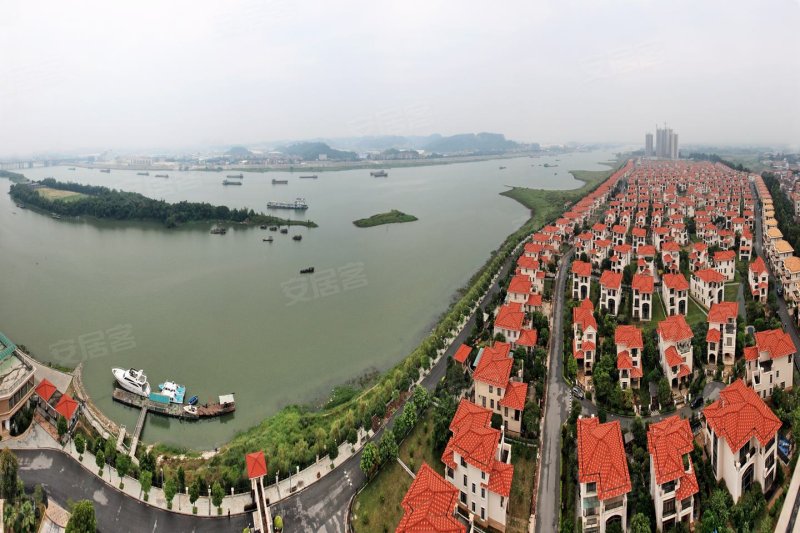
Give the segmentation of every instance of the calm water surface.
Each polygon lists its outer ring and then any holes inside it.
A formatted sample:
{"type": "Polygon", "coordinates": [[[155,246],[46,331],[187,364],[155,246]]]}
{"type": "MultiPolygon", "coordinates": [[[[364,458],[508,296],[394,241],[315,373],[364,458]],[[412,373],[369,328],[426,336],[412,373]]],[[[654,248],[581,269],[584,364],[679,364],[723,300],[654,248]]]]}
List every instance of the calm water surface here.
{"type": "Polygon", "coordinates": [[[582,185],[568,174],[568,169],[608,169],[598,163],[614,158],[611,152],[590,152],[543,158],[522,158],[437,166],[390,169],[388,179],[371,178],[367,170],[324,172],[315,180],[297,178],[301,173],[244,173],[243,187],[222,186],[223,172],[169,172],[169,180],[137,175],[135,171],[68,170],[65,166],[24,170],[29,179],[54,178],[135,191],[169,201],[191,200],[265,211],[265,203],[304,197],[310,206],[305,216],[284,210],[279,216],[309,217],[321,226],[315,229],[292,228],[288,236],[252,228],[235,228],[223,236],[209,235],[207,224],[168,230],[156,224],[57,220],[15,206],[8,195],[9,181],[0,178],[0,329],[42,359],[69,365],[84,359],[86,386],[97,405],[113,419],[132,428],[138,413],[112,401],[112,366],[144,368],[153,386],[168,378],[187,385],[188,393],[208,402],[221,393],[236,392],[237,412],[228,419],[186,424],[149,415],[143,439],[199,448],[214,448],[284,406],[322,398],[335,386],[372,369],[385,370],[411,351],[453,299],[454,294],[486,260],[490,252],[527,219],[527,210],[513,200],[497,195],[511,185],[568,190],[582,185]],[[359,229],[351,221],[395,208],[419,217],[418,222],[359,229]],[[317,274],[300,278],[299,269],[314,265],[317,274]],[[289,180],[289,185],[271,185],[272,178],[289,180]],[[301,243],[290,240],[293,234],[303,234],[301,243]],[[545,170],[543,162],[560,165],[545,170]],[[271,234],[275,243],[261,242],[271,234]]]}

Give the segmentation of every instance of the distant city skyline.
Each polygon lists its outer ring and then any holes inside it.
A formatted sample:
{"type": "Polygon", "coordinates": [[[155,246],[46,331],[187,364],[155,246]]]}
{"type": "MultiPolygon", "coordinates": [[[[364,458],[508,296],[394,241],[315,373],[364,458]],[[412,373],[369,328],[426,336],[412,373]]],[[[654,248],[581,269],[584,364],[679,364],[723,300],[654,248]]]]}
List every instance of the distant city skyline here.
{"type": "Polygon", "coordinates": [[[665,120],[682,133],[682,144],[721,144],[800,145],[800,59],[789,37],[800,22],[798,2],[642,2],[630,0],[510,2],[495,6],[474,2],[407,2],[385,5],[359,1],[332,4],[314,0],[301,6],[284,0],[187,1],[122,4],[90,0],[77,6],[48,0],[35,4],[12,0],[0,4],[0,67],[5,76],[0,84],[0,157],[48,152],[112,149],[142,151],[257,144],[279,139],[337,138],[370,135],[413,135],[497,132],[524,143],[617,142],[641,145],[642,132],[665,120]]]}

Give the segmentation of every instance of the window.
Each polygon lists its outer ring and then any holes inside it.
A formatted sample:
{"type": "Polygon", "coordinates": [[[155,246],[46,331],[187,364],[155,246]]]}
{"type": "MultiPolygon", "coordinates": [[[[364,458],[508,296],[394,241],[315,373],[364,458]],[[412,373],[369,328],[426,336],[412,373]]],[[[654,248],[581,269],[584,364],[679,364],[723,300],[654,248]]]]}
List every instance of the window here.
{"type": "Polygon", "coordinates": [[[485,508],[481,507],[481,520],[485,520],[485,508]]]}
{"type": "Polygon", "coordinates": [[[485,472],[481,471],[481,479],[484,480],[485,480],[485,476],[486,476],[485,472]]]}
{"type": "Polygon", "coordinates": [[[462,467],[466,467],[467,466],[465,461],[463,457],[464,456],[460,457],[460,464],[462,467]]]}
{"type": "Polygon", "coordinates": [[[485,488],[482,487],[481,490],[481,498],[485,498],[486,497],[485,494],[485,488]]]}
{"type": "Polygon", "coordinates": [[[452,468],[448,467],[447,468],[447,477],[452,478],[453,478],[454,473],[452,468]]]}
{"type": "Polygon", "coordinates": [[[675,499],[673,498],[664,502],[662,516],[667,516],[675,513],[675,499]]]}
{"type": "Polygon", "coordinates": [[[464,475],[463,478],[463,484],[465,488],[468,484],[467,475],[464,475]]]}
{"type": "Polygon", "coordinates": [[[495,403],[494,399],[490,399],[490,405],[491,409],[494,409],[495,403]]]}
{"type": "Polygon", "coordinates": [[[494,392],[494,388],[491,384],[489,387],[489,392],[490,394],[494,392]]]}
{"type": "Polygon", "coordinates": [[[476,509],[475,502],[472,502],[471,507],[472,507],[472,511],[474,514],[476,509]]]}
{"type": "Polygon", "coordinates": [[[472,493],[475,494],[476,492],[476,487],[475,483],[472,483],[472,493]]]}
{"type": "Polygon", "coordinates": [[[461,492],[460,495],[460,500],[462,504],[466,505],[467,501],[466,498],[466,494],[463,492],[461,492]]]}
{"type": "Polygon", "coordinates": [[[587,483],[587,491],[588,493],[592,493],[596,492],[596,483],[594,482],[590,483],[587,483]]]}

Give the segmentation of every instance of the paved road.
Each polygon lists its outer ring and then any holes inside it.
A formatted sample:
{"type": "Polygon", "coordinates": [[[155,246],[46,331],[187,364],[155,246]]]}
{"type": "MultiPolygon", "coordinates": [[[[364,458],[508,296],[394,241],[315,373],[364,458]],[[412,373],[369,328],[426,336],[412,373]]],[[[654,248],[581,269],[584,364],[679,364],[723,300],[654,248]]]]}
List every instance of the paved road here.
{"type": "Polygon", "coordinates": [[[560,512],[561,429],[569,414],[569,405],[570,391],[563,379],[563,317],[564,295],[568,274],[567,269],[571,262],[573,251],[572,249],[559,261],[559,267],[553,289],[553,308],[552,312],[553,322],[551,327],[549,365],[547,380],[547,390],[540,473],[536,510],[536,531],[541,533],[557,531],[560,512]]]}
{"type": "Polygon", "coordinates": [[[29,491],[36,484],[41,484],[45,489],[48,497],[63,507],[68,508],[68,501],[86,499],[94,502],[98,525],[98,531],[103,532],[233,532],[240,533],[248,524],[248,516],[242,515],[229,518],[203,518],[177,514],[149,506],[109,487],[105,482],[88,472],[73,459],[62,453],[54,450],[14,450],[20,462],[19,474],[29,491]]]}
{"type": "MultiPolygon", "coordinates": [[[[359,467],[361,451],[345,462],[336,470],[297,494],[283,500],[272,507],[273,516],[280,513],[284,519],[285,533],[303,532],[326,533],[339,533],[347,531],[346,526],[347,510],[350,500],[364,484],[366,480],[359,467]]],[[[475,314],[473,313],[444,355],[423,380],[422,385],[431,392],[446,374],[447,360],[468,337],[475,325],[475,314]]],[[[512,265],[513,254],[502,267],[497,281],[493,284],[480,304],[479,313],[488,304],[493,296],[500,291],[499,283],[509,271],[512,265]]],[[[386,426],[393,427],[394,415],[386,426]]],[[[380,439],[383,429],[376,434],[376,439],[380,439]]]]}

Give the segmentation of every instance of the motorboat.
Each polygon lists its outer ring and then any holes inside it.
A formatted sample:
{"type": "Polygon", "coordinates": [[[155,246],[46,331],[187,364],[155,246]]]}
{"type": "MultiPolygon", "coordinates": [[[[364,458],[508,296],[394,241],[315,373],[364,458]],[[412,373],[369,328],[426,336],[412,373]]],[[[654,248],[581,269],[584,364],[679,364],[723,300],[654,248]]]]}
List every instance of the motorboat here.
{"type": "Polygon", "coordinates": [[[146,397],[150,395],[151,389],[146,376],[143,370],[117,368],[113,368],[112,373],[120,387],[135,394],[146,397]]]}
{"type": "Polygon", "coordinates": [[[189,399],[187,403],[190,405],[195,405],[197,404],[199,400],[198,396],[194,395],[189,399]]]}
{"type": "Polygon", "coordinates": [[[196,406],[194,405],[187,405],[183,407],[183,408],[186,413],[193,416],[197,416],[198,414],[198,410],[196,406]]]}
{"type": "Polygon", "coordinates": [[[185,386],[176,383],[172,381],[166,381],[163,383],[159,384],[160,396],[168,398],[170,403],[176,403],[180,404],[184,403],[184,398],[186,390],[185,386]]]}

